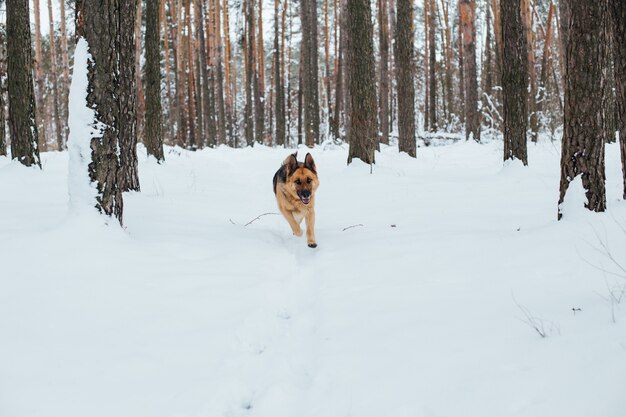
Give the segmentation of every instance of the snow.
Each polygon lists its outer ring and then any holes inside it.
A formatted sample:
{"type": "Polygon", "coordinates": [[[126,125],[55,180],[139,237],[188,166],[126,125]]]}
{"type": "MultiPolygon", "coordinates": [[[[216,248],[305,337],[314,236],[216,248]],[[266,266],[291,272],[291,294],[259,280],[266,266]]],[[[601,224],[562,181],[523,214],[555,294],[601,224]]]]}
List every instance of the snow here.
{"type": "Polygon", "coordinates": [[[529,166],[502,162],[502,141],[494,140],[484,145],[462,141],[446,146],[419,148],[417,160],[398,153],[396,147],[383,147],[373,168],[359,162],[346,167],[347,147],[330,146],[311,149],[321,178],[317,199],[317,249],[307,248],[305,238],[294,237],[282,216],[268,214],[244,226],[262,213],[278,213],[271,187],[272,176],[290,150],[261,147],[241,149],[219,148],[193,152],[169,147],[162,166],[139,151],[142,192],[125,194],[125,228],[86,216],[77,222],[68,210],[68,153],[44,153],[41,173],[0,156],[0,416],[82,417],[87,416],[343,417],[474,416],[622,417],[626,408],[626,308],[617,301],[626,279],[605,250],[625,267],[626,203],[622,200],[618,145],[607,145],[607,213],[577,212],[557,221],[560,146],[546,141],[529,147],[529,166]],[[546,332],[543,338],[531,327],[534,323],[546,332]]]}
{"type": "Polygon", "coordinates": [[[69,128],[68,143],[69,164],[68,173],[68,190],[70,197],[70,206],[73,212],[89,210],[94,212],[95,200],[97,192],[95,186],[89,179],[88,166],[91,161],[91,139],[100,135],[101,126],[96,119],[95,111],[89,107],[87,102],[88,86],[88,61],[92,60],[89,50],[88,44],[85,38],[81,37],[77,43],[75,52],[72,79],[70,87],[68,109],[68,124],[69,128]]]}

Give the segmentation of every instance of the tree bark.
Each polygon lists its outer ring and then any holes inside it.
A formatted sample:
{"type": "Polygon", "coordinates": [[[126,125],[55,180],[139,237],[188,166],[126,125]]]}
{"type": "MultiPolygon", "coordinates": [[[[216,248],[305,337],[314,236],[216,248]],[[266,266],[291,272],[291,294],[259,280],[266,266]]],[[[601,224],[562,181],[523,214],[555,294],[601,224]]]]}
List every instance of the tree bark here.
{"type": "Polygon", "coordinates": [[[429,73],[428,82],[429,86],[428,88],[429,98],[428,102],[429,108],[429,129],[432,133],[438,130],[437,105],[436,67],[436,27],[435,23],[436,5],[435,0],[426,0],[429,2],[428,7],[428,43],[429,51],[428,55],[429,63],[428,67],[429,73]]]}
{"type": "Polygon", "coordinates": [[[11,152],[12,158],[27,166],[37,165],[41,168],[39,152],[38,130],[36,119],[36,106],[32,73],[33,65],[28,2],[21,0],[6,0],[7,19],[7,67],[9,114],[9,126],[11,141],[11,152]]]}
{"type": "Polygon", "coordinates": [[[465,125],[466,139],[472,137],[475,141],[480,142],[480,129],[479,116],[477,108],[478,98],[478,85],[476,63],[476,37],[475,22],[476,18],[475,13],[475,0],[459,0],[460,14],[463,38],[465,89],[465,125]]]}
{"type": "Polygon", "coordinates": [[[317,9],[315,0],[301,0],[302,45],[301,43],[303,73],[302,74],[303,86],[302,84],[303,106],[303,128],[305,140],[305,144],[310,147],[314,146],[319,140],[319,131],[320,117],[319,113],[318,72],[318,48],[317,9]]]}
{"type": "Polygon", "coordinates": [[[373,164],[375,160],[375,151],[378,144],[378,139],[375,79],[375,69],[373,51],[373,31],[371,17],[371,8],[369,0],[347,0],[348,21],[350,86],[349,87],[351,107],[350,118],[348,165],[356,157],[368,164],[373,164]]]}
{"type": "MultiPolygon", "coordinates": [[[[378,0],[379,42],[380,57],[379,62],[379,91],[378,100],[379,104],[380,142],[384,144],[389,144],[389,43],[387,7],[387,0],[378,0]]],[[[411,78],[411,86],[413,82],[411,78]]]]}
{"type": "Polygon", "coordinates": [[[528,165],[527,154],[526,134],[528,122],[527,62],[526,41],[524,35],[524,28],[520,11],[520,0],[500,0],[504,59],[506,63],[502,69],[502,77],[504,125],[504,160],[515,159],[521,160],[524,165],[528,165]]]}
{"type": "Polygon", "coordinates": [[[413,65],[413,33],[410,19],[411,13],[411,0],[397,0],[397,19],[395,43],[396,81],[397,85],[402,87],[398,89],[397,99],[398,105],[399,151],[408,153],[411,157],[416,157],[415,121],[414,98],[415,100],[413,65]]]}
{"type": "Polygon", "coordinates": [[[254,40],[254,0],[244,0],[245,16],[246,23],[245,32],[244,52],[245,60],[245,78],[246,76],[245,91],[246,97],[244,111],[245,137],[247,146],[252,146],[254,142],[253,93],[254,67],[254,58],[253,51],[255,43],[254,40]]]}
{"type": "Polygon", "coordinates": [[[61,90],[61,98],[63,109],[62,113],[64,117],[62,125],[63,131],[63,137],[65,141],[67,140],[68,130],[67,122],[68,112],[68,101],[70,80],[69,71],[69,63],[66,22],[65,1],[59,1],[60,9],[60,18],[61,40],[61,55],[63,71],[63,84],[61,90]]]}
{"type": "Polygon", "coordinates": [[[136,67],[136,57],[133,49],[137,43],[134,30],[135,26],[136,12],[139,8],[138,3],[142,0],[125,0],[119,2],[119,22],[118,37],[116,41],[117,51],[119,55],[119,86],[117,95],[120,108],[118,127],[119,137],[121,174],[120,185],[123,191],[140,191],[138,172],[138,162],[136,148],[138,138],[137,131],[138,118],[137,113],[137,99],[138,91],[136,83],[142,79],[135,74],[136,67]]]}
{"type": "Polygon", "coordinates": [[[155,1],[148,1],[146,7],[145,57],[146,57],[145,68],[145,86],[146,101],[145,134],[145,143],[148,155],[152,156],[160,163],[164,161],[162,119],[161,92],[160,53],[160,37],[159,4],[155,1]]]}
{"type": "Polygon", "coordinates": [[[606,22],[607,0],[567,0],[567,20],[563,23],[567,27],[565,48],[566,54],[564,128],[561,162],[561,174],[559,204],[559,219],[562,215],[561,207],[571,182],[580,174],[587,201],[584,206],[592,211],[601,212],[606,210],[605,178],[604,123],[604,110],[601,105],[606,88],[602,65],[605,61],[607,43],[605,37],[605,30],[603,22],[606,22]]]}
{"type": "Polygon", "coordinates": [[[7,156],[7,147],[6,124],[5,109],[7,101],[6,98],[6,67],[7,63],[6,50],[6,28],[4,24],[0,23],[0,156],[7,156]]]}
{"type": "Polygon", "coordinates": [[[620,142],[620,151],[622,163],[623,185],[623,198],[626,199],[626,3],[621,0],[609,0],[610,10],[613,26],[613,43],[614,71],[616,90],[616,100],[618,115],[618,127],[620,142]]]}
{"type": "Polygon", "coordinates": [[[134,106],[129,106],[129,102],[134,104],[135,89],[134,58],[134,22],[136,7],[135,1],[121,2],[114,0],[77,0],[77,36],[84,36],[88,44],[91,57],[88,62],[88,89],[87,102],[90,108],[94,109],[97,123],[101,124],[101,137],[91,137],[92,161],[89,165],[89,177],[97,189],[96,208],[104,214],[117,217],[121,225],[123,220],[123,204],[122,193],[127,177],[123,171],[123,167],[127,159],[123,159],[122,138],[128,138],[128,130],[134,130],[135,122],[134,106]],[[131,125],[123,126],[126,122],[131,125]]]}
{"type": "Polygon", "coordinates": [[[50,77],[53,99],[53,114],[56,140],[57,144],[57,149],[60,151],[65,148],[65,143],[61,121],[59,99],[57,69],[58,67],[56,51],[53,19],[52,0],[48,0],[47,3],[49,22],[50,62],[50,77]]]}
{"type": "Polygon", "coordinates": [[[276,123],[275,137],[276,145],[281,146],[285,146],[285,114],[284,91],[282,80],[281,67],[282,69],[281,50],[279,44],[279,18],[280,14],[279,9],[279,0],[275,0],[275,4],[274,47],[274,83],[275,111],[274,111],[276,123]]]}
{"type": "Polygon", "coordinates": [[[37,112],[35,116],[37,121],[38,131],[39,149],[43,152],[47,151],[47,134],[46,130],[49,125],[48,120],[48,115],[45,109],[45,101],[44,97],[45,87],[45,76],[43,70],[43,60],[40,17],[40,4],[39,0],[33,0],[34,12],[34,21],[35,39],[34,43],[35,49],[35,77],[36,85],[35,92],[37,112]]]}
{"type": "MultiPolygon", "coordinates": [[[[134,18],[133,23],[134,21],[135,59],[134,63],[135,67],[135,75],[136,79],[135,83],[137,87],[135,110],[136,120],[135,135],[140,141],[143,140],[143,134],[145,114],[145,98],[141,76],[141,37],[142,15],[142,6],[143,0],[132,0],[132,3],[136,5],[136,9],[133,14],[134,18]]],[[[159,1],[157,0],[145,0],[148,1],[159,1]]]]}

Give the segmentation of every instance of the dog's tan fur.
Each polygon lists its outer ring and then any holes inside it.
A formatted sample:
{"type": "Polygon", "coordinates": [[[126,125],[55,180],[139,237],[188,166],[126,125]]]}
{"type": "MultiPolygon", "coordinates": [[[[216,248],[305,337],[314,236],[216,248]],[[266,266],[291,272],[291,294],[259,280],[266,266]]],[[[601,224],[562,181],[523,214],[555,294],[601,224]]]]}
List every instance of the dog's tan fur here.
{"type": "Polygon", "coordinates": [[[315,192],[319,185],[315,164],[311,155],[307,154],[303,163],[297,161],[296,154],[291,154],[283,163],[281,167],[274,176],[274,189],[279,209],[289,224],[295,236],[302,236],[303,232],[300,225],[304,218],[306,225],[307,246],[314,248],[317,246],[314,229],[315,225],[315,192]],[[305,198],[310,195],[310,199],[305,198]]]}

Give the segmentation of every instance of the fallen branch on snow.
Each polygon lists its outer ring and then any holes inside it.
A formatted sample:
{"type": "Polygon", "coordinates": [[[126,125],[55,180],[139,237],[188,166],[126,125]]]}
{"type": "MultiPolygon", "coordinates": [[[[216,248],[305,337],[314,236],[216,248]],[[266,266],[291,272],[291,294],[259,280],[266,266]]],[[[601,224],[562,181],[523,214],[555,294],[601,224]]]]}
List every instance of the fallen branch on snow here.
{"type": "Polygon", "coordinates": [[[352,225],[347,227],[341,230],[344,231],[345,231],[352,228],[359,227],[364,227],[364,225],[362,224],[355,224],[357,225],[352,225]]]}

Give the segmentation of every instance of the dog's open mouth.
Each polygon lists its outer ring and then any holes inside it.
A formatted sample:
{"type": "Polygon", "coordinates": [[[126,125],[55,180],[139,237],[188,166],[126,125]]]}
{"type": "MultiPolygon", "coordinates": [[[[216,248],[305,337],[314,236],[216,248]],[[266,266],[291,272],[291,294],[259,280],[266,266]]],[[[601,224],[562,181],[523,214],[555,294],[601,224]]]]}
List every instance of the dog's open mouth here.
{"type": "Polygon", "coordinates": [[[303,204],[308,205],[310,202],[310,197],[303,197],[301,196],[300,198],[303,204]]]}

